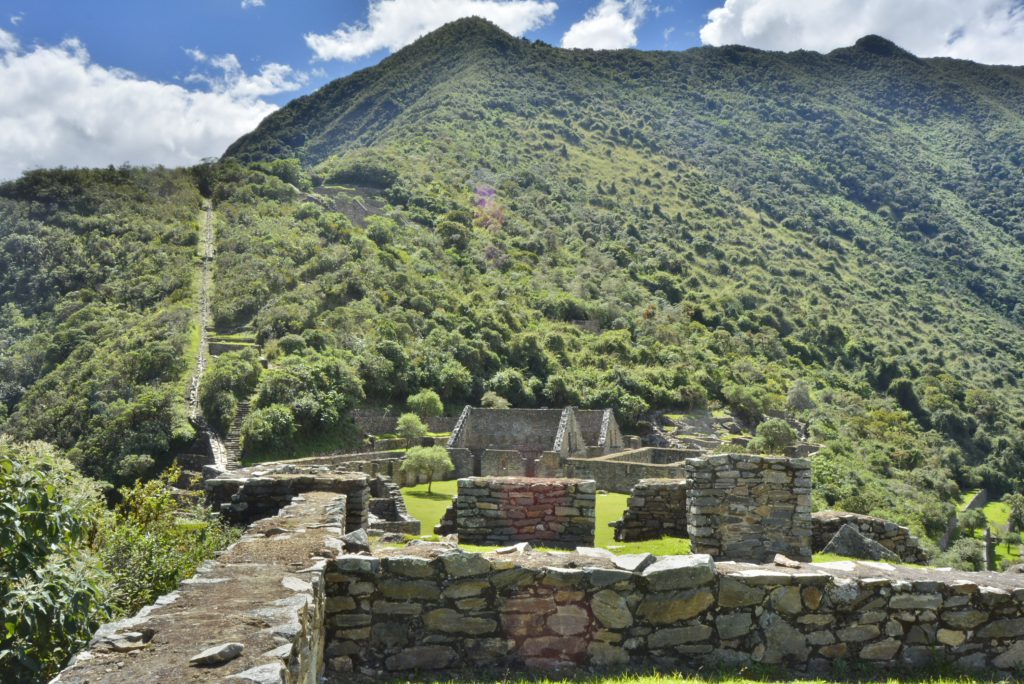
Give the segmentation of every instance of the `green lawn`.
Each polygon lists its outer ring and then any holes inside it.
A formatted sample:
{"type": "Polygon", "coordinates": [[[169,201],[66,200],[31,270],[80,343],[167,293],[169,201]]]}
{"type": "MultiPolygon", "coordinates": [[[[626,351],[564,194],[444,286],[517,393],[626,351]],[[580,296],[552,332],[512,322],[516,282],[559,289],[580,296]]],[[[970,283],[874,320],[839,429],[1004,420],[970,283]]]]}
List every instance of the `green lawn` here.
{"type": "Polygon", "coordinates": [[[990,678],[974,678],[956,674],[905,673],[897,677],[872,669],[865,669],[857,673],[851,672],[844,675],[834,675],[827,679],[813,678],[789,679],[786,675],[772,674],[771,670],[765,669],[763,675],[758,669],[750,668],[740,674],[723,672],[697,675],[674,673],[625,674],[605,676],[595,675],[585,675],[563,679],[552,679],[539,676],[534,678],[505,676],[491,678],[479,675],[475,678],[442,679],[434,680],[440,682],[475,682],[491,684],[567,684],[571,682],[578,684],[840,684],[866,684],[870,682],[878,684],[967,684],[998,681],[990,678]]]}
{"type": "MultiPolygon", "coordinates": [[[[994,534],[999,535],[1005,534],[1009,524],[1010,510],[1008,505],[1000,501],[990,502],[982,509],[994,534]]],[[[1020,543],[1013,543],[1008,548],[1006,544],[996,544],[997,561],[1001,563],[1008,560],[1015,562],[1020,559],[1020,543]]],[[[976,530],[975,538],[984,539],[984,530],[976,530]]],[[[1020,537],[1018,534],[1018,542],[1020,537]]]]}
{"type": "MultiPolygon", "coordinates": [[[[595,546],[608,549],[618,554],[648,552],[658,555],[686,554],[690,552],[690,541],[686,539],[667,538],[643,542],[618,543],[613,540],[613,529],[607,524],[621,518],[626,506],[627,495],[614,493],[601,493],[597,495],[596,512],[595,546]]],[[[433,482],[432,491],[429,495],[425,484],[402,488],[409,514],[421,521],[421,535],[429,535],[448,507],[457,490],[457,480],[433,482]]],[[[492,547],[464,546],[471,550],[485,550],[492,547]]]]}
{"type": "MultiPolygon", "coordinates": [[[[615,493],[598,493],[596,504],[595,547],[608,549],[617,554],[649,552],[657,556],[690,554],[691,546],[689,539],[670,538],[626,543],[614,542],[613,530],[607,523],[620,519],[626,507],[627,495],[615,493]]],[[[457,490],[457,480],[433,482],[431,494],[427,492],[427,484],[422,484],[402,489],[409,515],[421,521],[421,536],[433,536],[433,529],[449,506],[457,490]]],[[[814,554],[814,562],[829,562],[855,559],[829,554],[814,554]]],[[[465,549],[473,551],[484,551],[496,548],[470,545],[462,545],[465,549]]],[[[1000,554],[1006,550],[1002,544],[999,548],[1000,554]]]]}

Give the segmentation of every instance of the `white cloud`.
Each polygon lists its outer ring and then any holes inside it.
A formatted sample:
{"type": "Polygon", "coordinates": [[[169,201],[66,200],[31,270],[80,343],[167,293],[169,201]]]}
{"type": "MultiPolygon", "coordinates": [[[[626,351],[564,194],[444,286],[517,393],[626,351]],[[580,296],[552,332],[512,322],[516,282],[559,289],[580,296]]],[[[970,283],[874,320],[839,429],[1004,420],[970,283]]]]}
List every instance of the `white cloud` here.
{"type": "Polygon", "coordinates": [[[241,8],[246,9],[253,7],[263,7],[265,4],[265,0],[241,0],[241,8]]]}
{"type": "Polygon", "coordinates": [[[10,17],[10,23],[16,27],[22,21],[24,17],[24,12],[16,14],[10,17]]]}
{"type": "Polygon", "coordinates": [[[225,69],[219,85],[202,91],[144,79],[124,70],[107,68],[91,62],[89,54],[78,40],[69,40],[55,46],[36,46],[26,52],[11,46],[0,48],[0,178],[12,178],[29,168],[58,166],[99,166],[129,162],[142,165],[187,165],[209,156],[218,155],[240,135],[250,130],[277,107],[257,97],[280,86],[284,77],[270,64],[254,77],[225,69]]]}
{"type": "Polygon", "coordinates": [[[17,50],[19,47],[19,42],[14,35],[0,28],[0,52],[4,52],[17,50]]]}
{"type": "Polygon", "coordinates": [[[297,90],[309,80],[305,73],[295,71],[291,66],[275,63],[264,64],[258,73],[250,76],[246,74],[236,56],[230,53],[217,57],[210,57],[198,49],[185,49],[186,53],[197,62],[207,64],[219,70],[220,74],[192,73],[185,80],[189,82],[198,82],[207,84],[213,92],[225,93],[237,98],[257,98],[297,90]]]}
{"type": "Polygon", "coordinates": [[[562,37],[562,47],[569,48],[617,49],[635,47],[637,43],[636,31],[643,19],[647,10],[646,0],[602,0],[600,4],[590,9],[583,19],[573,24],[562,37]]]}
{"type": "Polygon", "coordinates": [[[851,44],[864,35],[878,33],[921,57],[945,56],[997,64],[1024,64],[1024,4],[1017,0],[816,0],[725,0],[724,6],[710,12],[707,23],[700,31],[701,42],[712,45],[741,44],[764,49],[777,50],[809,49],[824,52],[851,44]]]}
{"type": "Polygon", "coordinates": [[[329,34],[306,34],[306,44],[314,51],[316,59],[351,61],[383,49],[395,51],[447,23],[463,17],[478,16],[490,20],[511,34],[519,35],[542,26],[552,18],[558,6],[551,0],[371,0],[368,9],[368,21],[354,25],[344,25],[329,34]]]}

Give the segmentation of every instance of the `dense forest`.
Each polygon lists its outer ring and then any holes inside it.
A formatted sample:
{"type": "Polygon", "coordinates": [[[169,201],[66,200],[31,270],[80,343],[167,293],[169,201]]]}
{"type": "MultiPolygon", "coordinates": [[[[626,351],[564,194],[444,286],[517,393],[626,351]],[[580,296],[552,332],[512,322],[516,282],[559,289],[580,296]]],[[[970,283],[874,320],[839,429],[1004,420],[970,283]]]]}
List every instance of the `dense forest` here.
{"type": "MultiPolygon", "coordinates": [[[[129,169],[35,171],[0,187],[0,431],[10,436],[0,444],[0,475],[38,486],[38,475],[70,462],[91,481],[71,489],[92,492],[71,501],[65,542],[84,537],[91,545],[125,532],[93,506],[101,490],[127,521],[134,503],[160,495],[143,489],[196,434],[187,418],[186,393],[197,350],[197,248],[203,199],[212,201],[217,238],[212,313],[218,333],[254,338],[259,348],[221,355],[204,379],[201,402],[209,424],[225,431],[244,400],[253,405],[242,431],[250,454],[356,441],[347,412],[357,405],[401,407],[415,391],[435,390],[450,411],[486,398],[517,406],[612,407],[627,430],[642,430],[652,411],[723,407],[752,428],[770,417],[785,417],[824,447],[814,458],[815,505],[881,515],[937,540],[963,491],[984,485],[994,498],[1024,486],[1024,69],[916,57],[875,36],[831,53],[772,53],[737,47],[693,49],[682,53],[569,51],[512,37],[480,19],[452,23],[370,68],[283,107],[216,161],[187,170],[129,169]]],[[[150,590],[107,576],[107,603],[128,611],[150,590]]]]}

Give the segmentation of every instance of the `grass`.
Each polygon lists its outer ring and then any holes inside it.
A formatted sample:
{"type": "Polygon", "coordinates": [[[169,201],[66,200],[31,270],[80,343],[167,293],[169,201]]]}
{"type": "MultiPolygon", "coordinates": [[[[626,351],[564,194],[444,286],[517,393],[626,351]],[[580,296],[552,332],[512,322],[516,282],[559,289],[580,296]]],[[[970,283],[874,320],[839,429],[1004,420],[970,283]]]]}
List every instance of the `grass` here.
{"type": "Polygon", "coordinates": [[[999,681],[991,679],[978,679],[956,674],[916,675],[910,672],[896,677],[876,673],[845,676],[832,676],[828,679],[812,678],[789,678],[784,675],[745,673],[740,675],[724,673],[696,675],[676,673],[627,674],[604,676],[594,675],[563,679],[516,677],[502,677],[463,679],[440,679],[432,681],[516,684],[561,684],[571,682],[578,684],[833,684],[838,682],[864,684],[871,682],[879,684],[971,684],[975,682],[999,681]]]}
{"type": "MultiPolygon", "coordinates": [[[[656,555],[683,555],[691,552],[691,540],[669,537],[645,541],[623,543],[614,541],[613,530],[608,523],[620,519],[627,504],[628,495],[609,492],[597,494],[596,511],[595,547],[607,549],[617,554],[641,553],[646,552],[656,555]]],[[[449,506],[457,491],[457,480],[434,481],[429,494],[425,483],[402,489],[408,512],[413,517],[421,521],[420,535],[434,538],[433,529],[449,506]]],[[[857,559],[831,554],[814,554],[813,562],[831,562],[857,559]]],[[[486,551],[497,547],[487,546],[461,545],[469,551],[486,551]]],[[[1000,549],[1005,551],[1005,546],[1001,544],[1000,549]]]]}

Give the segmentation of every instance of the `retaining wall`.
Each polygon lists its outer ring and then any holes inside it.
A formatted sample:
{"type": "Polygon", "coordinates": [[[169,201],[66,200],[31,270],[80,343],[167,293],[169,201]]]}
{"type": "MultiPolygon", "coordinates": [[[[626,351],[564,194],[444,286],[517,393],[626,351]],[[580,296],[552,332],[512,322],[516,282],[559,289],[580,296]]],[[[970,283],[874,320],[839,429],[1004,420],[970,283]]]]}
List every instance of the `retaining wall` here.
{"type": "Polygon", "coordinates": [[[713,558],[760,562],[770,561],[778,552],[797,560],[810,560],[812,552],[811,493],[811,465],[810,460],[737,454],[723,454],[691,459],[685,462],[686,477],[690,482],[687,498],[687,518],[688,532],[694,553],[709,553],[713,558]]]}
{"type": "Polygon", "coordinates": [[[904,562],[922,564],[926,563],[928,558],[918,539],[910,533],[909,529],[887,520],[870,516],[839,511],[820,511],[812,514],[812,541],[814,550],[819,551],[824,548],[844,524],[853,524],[864,536],[876,541],[894,553],[904,562]]]}
{"type": "Polygon", "coordinates": [[[595,518],[595,487],[592,481],[546,478],[493,478],[476,477],[459,479],[457,496],[454,503],[460,543],[483,545],[504,545],[523,541],[527,541],[546,546],[560,547],[591,546],[594,540],[595,518]]]}
{"type": "Polygon", "coordinates": [[[410,547],[381,558],[348,556],[329,562],[326,573],[327,607],[327,675],[339,678],[416,677],[415,672],[436,670],[469,673],[588,667],[596,668],[657,667],[663,671],[707,665],[744,666],[762,663],[820,672],[857,663],[879,667],[915,668],[937,663],[1010,677],[1024,673],[1024,589],[1008,576],[991,573],[924,573],[881,564],[843,563],[786,568],[715,562],[708,556],[602,558],[538,554],[482,556],[449,549],[432,554],[410,547]]]}
{"type": "Polygon", "coordinates": [[[616,541],[626,542],[656,539],[666,536],[679,537],[687,537],[686,516],[687,480],[646,479],[640,481],[632,490],[622,519],[613,523],[615,530],[614,537],[616,541]]]}
{"type": "Polygon", "coordinates": [[[702,452],[695,450],[682,450],[647,448],[643,448],[592,458],[568,458],[565,462],[565,476],[596,480],[598,489],[628,494],[641,479],[685,479],[686,475],[684,463],[687,458],[697,457],[702,452]]]}

